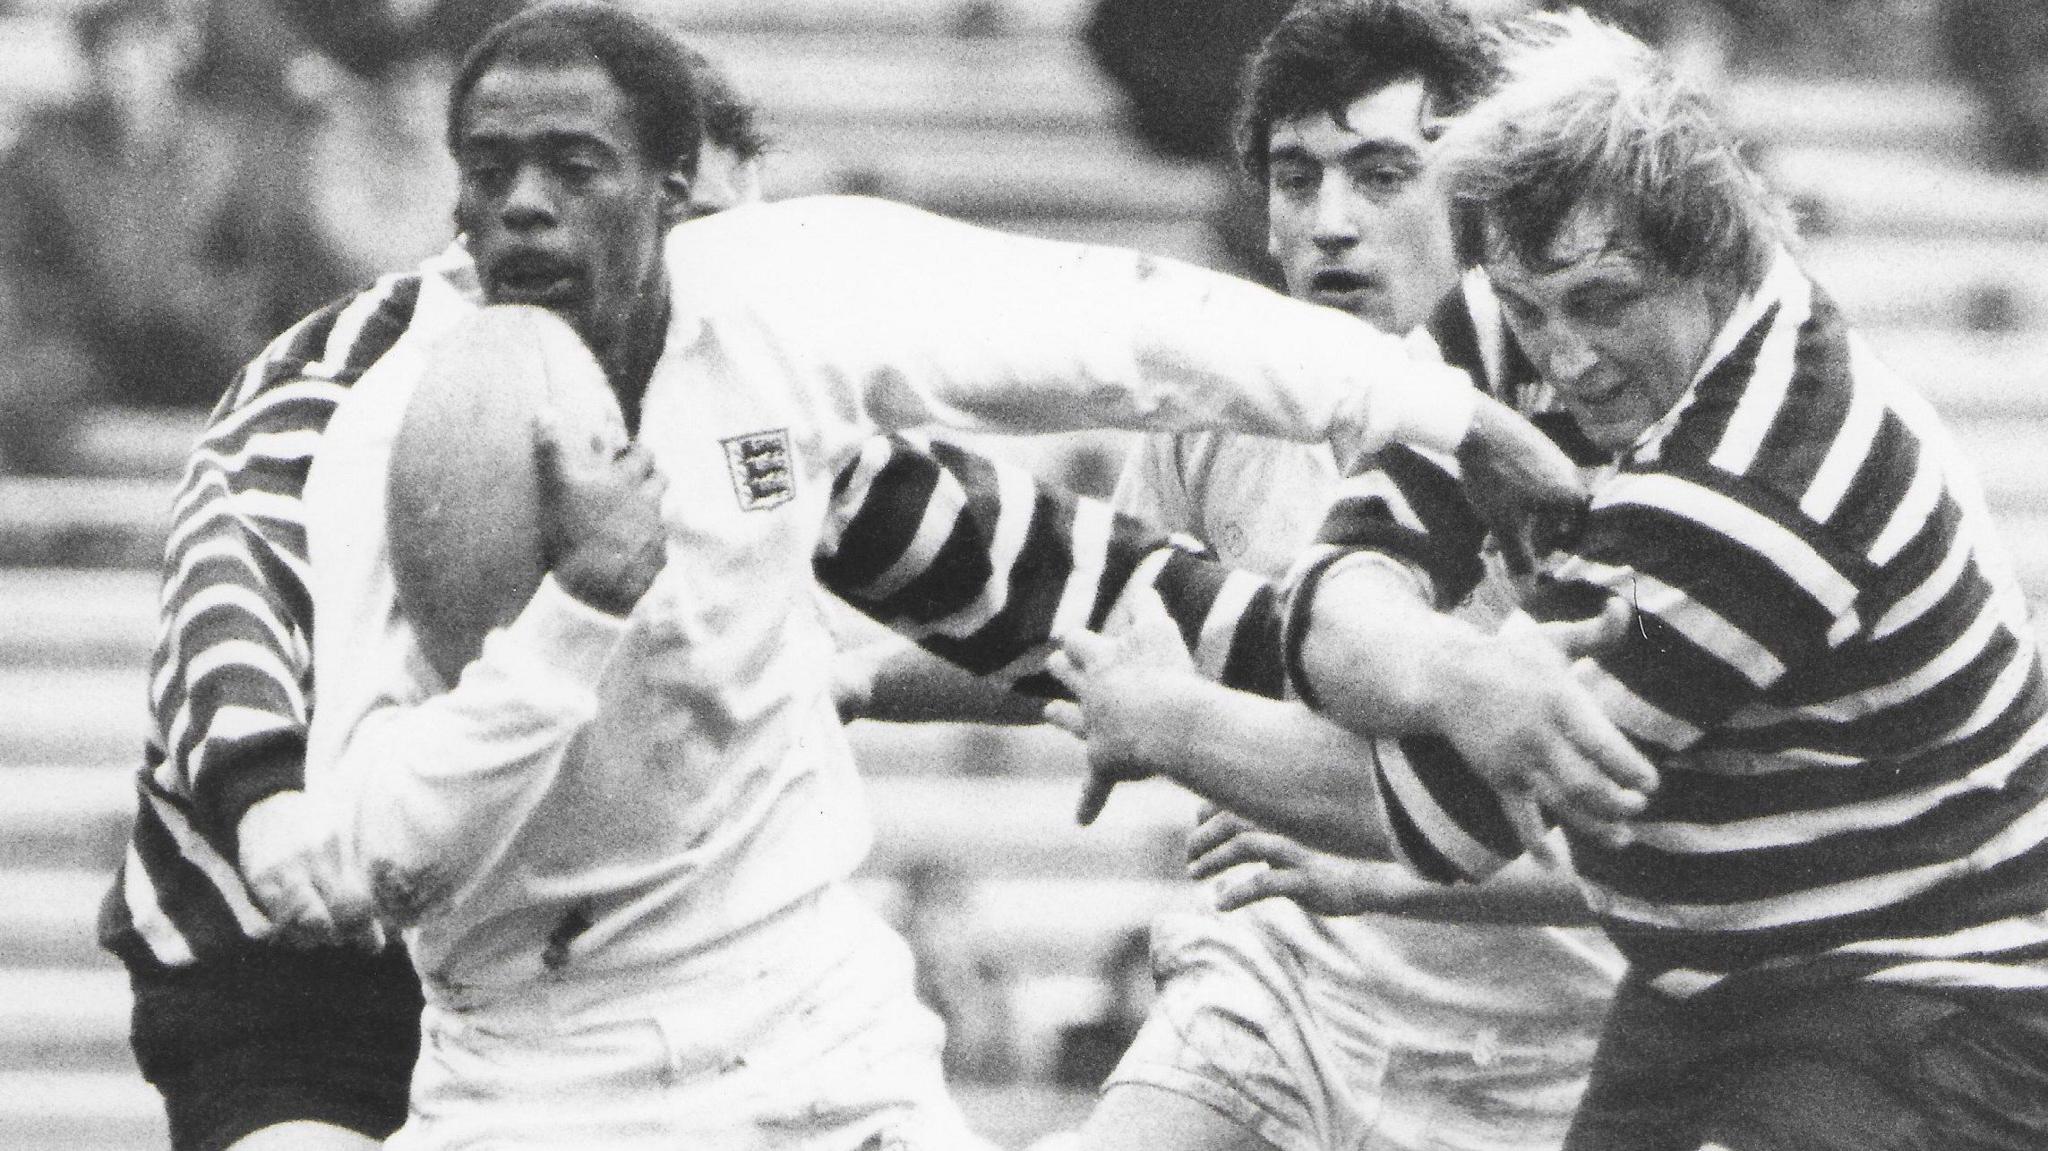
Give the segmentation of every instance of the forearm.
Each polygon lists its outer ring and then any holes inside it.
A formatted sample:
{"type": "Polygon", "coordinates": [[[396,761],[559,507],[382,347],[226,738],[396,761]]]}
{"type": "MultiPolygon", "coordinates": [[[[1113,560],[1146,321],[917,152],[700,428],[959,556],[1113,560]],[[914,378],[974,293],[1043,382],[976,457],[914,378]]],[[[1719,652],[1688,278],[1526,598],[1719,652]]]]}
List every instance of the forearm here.
{"type": "Polygon", "coordinates": [[[1268,699],[1234,690],[1185,674],[1152,676],[1128,689],[1120,705],[1132,719],[1133,761],[1143,763],[1213,803],[1317,849],[1353,858],[1385,860],[1395,858],[1376,780],[1373,742],[1312,713],[1298,703],[1268,699]]]}
{"type": "Polygon", "coordinates": [[[842,718],[904,723],[963,722],[1023,724],[1040,722],[1043,703],[987,679],[971,673],[905,640],[891,639],[838,657],[842,662],[842,682],[850,686],[850,695],[842,698],[842,718]]]}
{"type": "Polygon", "coordinates": [[[1183,409],[1191,419],[1147,420],[1146,428],[1171,431],[1213,426],[1290,439],[1337,440],[1343,459],[1396,442],[1450,451],[1461,445],[1473,420],[1478,395],[1461,372],[1411,357],[1402,341],[1333,311],[1289,299],[1239,279],[1183,265],[1164,265],[1139,257],[1150,273],[1139,276],[1134,339],[1142,393],[1163,408],[1162,399],[1183,409]]]}
{"type": "Polygon", "coordinates": [[[834,211],[858,213],[869,244],[895,240],[890,260],[863,273],[887,275],[886,285],[835,299],[840,328],[870,350],[864,357],[885,366],[866,377],[867,409],[881,428],[905,428],[933,422],[977,430],[1052,431],[1107,427],[1169,431],[1220,428],[1309,442],[1358,436],[1367,449],[1395,439],[1450,451],[1461,442],[1473,419],[1476,393],[1456,370],[1411,358],[1400,341],[1344,316],[1193,265],[1112,248],[1056,243],[935,220],[918,212],[841,204],[834,211]]]}
{"type": "Polygon", "coordinates": [[[1566,866],[1545,863],[1533,855],[1525,855],[1478,882],[1445,885],[1424,880],[1405,869],[1378,868],[1389,911],[1420,919],[1465,924],[1590,926],[1597,922],[1566,866]]]}
{"type": "Polygon", "coordinates": [[[384,915],[403,924],[465,889],[501,855],[558,775],[569,745],[597,714],[597,682],[625,623],[574,600],[549,578],[514,623],[488,638],[481,654],[451,690],[412,706],[388,705],[363,718],[345,742],[340,759],[314,777],[330,784],[347,865],[360,872],[384,915]]]}

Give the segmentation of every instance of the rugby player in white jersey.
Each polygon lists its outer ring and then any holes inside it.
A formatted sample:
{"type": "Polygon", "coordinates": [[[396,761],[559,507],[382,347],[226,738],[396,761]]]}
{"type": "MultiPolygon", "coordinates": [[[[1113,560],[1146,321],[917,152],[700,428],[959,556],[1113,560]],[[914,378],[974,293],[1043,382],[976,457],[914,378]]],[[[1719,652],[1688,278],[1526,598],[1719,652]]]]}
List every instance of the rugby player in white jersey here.
{"type": "MultiPolygon", "coordinates": [[[[1452,192],[1480,211],[1473,244],[1502,307],[1491,337],[1518,345],[1538,378],[1489,382],[1605,454],[1587,513],[1559,529],[1524,605],[1541,620],[1619,619],[1571,669],[1662,772],[1650,805],[1607,837],[1569,834],[1586,898],[1630,963],[1602,1035],[1567,1151],[2025,1151],[2048,1143],[2048,686],[2035,629],[1971,470],[1925,400],[1878,362],[1788,252],[1789,218],[1691,89],[1641,43],[1576,13],[1508,24],[1502,83],[1446,131],[1437,157],[1452,192]]],[[[1452,883],[1483,877],[1519,853],[1543,813],[1430,739],[1361,740],[1445,701],[1427,685],[1473,650],[1529,640],[1525,619],[1491,640],[1397,592],[1420,585],[1441,609],[1464,599],[1481,577],[1482,528],[1451,471],[1394,447],[1381,461],[1397,482],[1346,485],[1316,545],[1293,570],[1285,623],[1293,682],[1324,715],[1218,688],[1194,673],[1168,616],[1141,596],[1136,626],[1114,641],[1079,634],[1056,668],[1081,701],[1058,715],[1086,731],[1094,764],[1109,773],[1158,769],[1287,833],[1452,883]]],[[[1197,839],[1205,858],[1261,858],[1240,819],[1222,814],[1197,839]]]]}
{"type": "MultiPolygon", "coordinates": [[[[350,931],[351,891],[368,883],[380,913],[402,926],[429,999],[408,1122],[390,1145],[956,1147],[973,1143],[939,1083],[937,1023],[912,1000],[908,952],[844,884],[868,843],[850,758],[828,695],[829,659],[809,573],[833,473],[876,430],[940,420],[972,428],[1233,427],[1306,440],[1411,441],[1491,465],[1553,502],[1575,498],[1569,465],[1503,408],[1458,393],[1451,370],[1415,363],[1389,337],[1225,278],[1124,253],[1006,237],[871,201],[826,199],[743,209],[682,226],[698,138],[685,57],[665,32],[610,5],[549,4],[527,11],[488,35],[461,70],[450,104],[450,140],[462,179],[458,218],[475,265],[436,261],[295,327],[231,400],[259,424],[267,395],[319,395],[331,410],[304,473],[305,581],[321,695],[308,742],[307,780],[333,841],[312,926],[350,931]],[[391,435],[435,339],[461,326],[482,301],[539,304],[568,319],[598,356],[640,444],[616,465],[551,455],[577,522],[619,526],[609,572],[561,568],[452,687],[433,674],[392,597],[381,499],[391,435]],[[667,564],[651,572],[643,473],[648,459],[671,486],[658,511],[667,564]]],[[[1537,745],[1589,792],[1625,808],[1647,765],[1578,724],[1527,723],[1519,710],[1454,724],[1476,747],[1537,745]]],[[[1538,683],[1519,698],[1543,715],[1591,713],[1577,689],[1538,683]]],[[[308,908],[284,898],[262,912],[288,922],[308,908]]]]}
{"type": "MultiPolygon", "coordinates": [[[[320,898],[298,829],[308,799],[295,778],[306,721],[300,684],[309,674],[310,652],[283,637],[311,634],[310,621],[282,573],[303,559],[303,540],[291,541],[301,491],[274,473],[291,454],[275,445],[321,434],[329,408],[317,398],[272,389],[217,411],[181,485],[166,566],[151,711],[157,722],[131,851],[101,920],[101,939],[127,966],[133,995],[131,1042],[140,1069],[163,1098],[172,1151],[359,1150],[380,1145],[404,1120],[409,1079],[419,1053],[419,978],[401,948],[366,923],[346,940],[320,898]],[[215,853],[203,836],[180,836],[164,793],[191,800],[207,792],[244,792],[254,798],[235,826],[235,850],[215,853]],[[268,499],[263,531],[240,530],[221,521],[231,495],[258,490],[268,499]],[[221,896],[192,898],[194,870],[212,874],[221,896]],[[266,651],[260,658],[220,658],[242,644],[266,651]],[[207,784],[194,788],[194,762],[204,757],[207,784]],[[275,916],[241,914],[252,901],[275,916]],[[152,796],[164,777],[180,781],[152,796]]],[[[714,62],[692,53],[705,123],[686,213],[693,218],[761,199],[765,141],[753,110],[714,62]]],[[[459,241],[442,261],[450,278],[475,279],[459,241]]],[[[290,374],[274,350],[253,368],[290,374]]]]}
{"type": "MultiPolygon", "coordinates": [[[[1545,1151],[1559,1146],[1583,1085],[1598,1027],[1623,964],[1596,930],[1551,925],[1592,922],[1571,880],[1531,861],[1487,883],[1452,890],[1420,882],[1394,868],[1299,854],[1282,867],[1234,872],[1199,892],[1196,908],[1164,914],[1152,924],[1158,1000],[1083,1131],[1081,1145],[1098,1149],[1174,1148],[1186,1151],[1545,1151]],[[1281,897],[1225,912],[1309,869],[1345,876],[1353,898],[1327,917],[1281,897]]],[[[1290,293],[1412,339],[1422,355],[1436,348],[1421,328],[1440,304],[1465,309],[1448,207],[1428,163],[1441,122],[1491,79],[1483,35],[1457,0],[1307,0],[1284,16],[1250,66],[1237,134],[1242,168],[1268,191],[1269,247],[1290,293]]],[[[1312,541],[1343,475],[1328,449],[1218,432],[1145,437],[1127,464],[1113,501],[1123,512],[1205,542],[1223,562],[1277,579],[1312,541]]],[[[1512,594],[1497,587],[1465,610],[1485,627],[1495,623],[1512,594]]]]}

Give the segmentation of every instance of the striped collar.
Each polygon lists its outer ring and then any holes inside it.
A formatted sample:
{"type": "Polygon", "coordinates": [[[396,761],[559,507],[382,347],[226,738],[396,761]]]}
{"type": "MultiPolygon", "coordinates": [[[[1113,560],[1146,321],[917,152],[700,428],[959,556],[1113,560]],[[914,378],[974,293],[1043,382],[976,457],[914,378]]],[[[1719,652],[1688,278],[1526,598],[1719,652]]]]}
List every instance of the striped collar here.
{"type": "Polygon", "coordinates": [[[1617,465],[1628,461],[1653,462],[1659,458],[1665,440],[1697,398],[1703,381],[1713,374],[1758,326],[1768,320],[1782,324],[1788,311],[1797,313],[1802,319],[1807,313],[1812,287],[1789,252],[1781,246],[1776,252],[1771,267],[1754,290],[1736,302],[1685,391],[1664,415],[1642,431],[1628,449],[1617,456],[1617,465]],[[1796,304],[1801,305],[1790,309],[1781,305],[1796,304]]]}

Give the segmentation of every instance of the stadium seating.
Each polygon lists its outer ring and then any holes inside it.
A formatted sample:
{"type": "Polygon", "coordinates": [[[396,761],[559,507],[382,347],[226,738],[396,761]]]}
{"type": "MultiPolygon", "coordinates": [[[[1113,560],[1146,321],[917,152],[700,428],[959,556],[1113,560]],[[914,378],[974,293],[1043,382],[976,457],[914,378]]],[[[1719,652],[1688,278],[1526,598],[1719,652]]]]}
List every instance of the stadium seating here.
{"type": "MultiPolygon", "coordinates": [[[[92,944],[93,911],[123,847],[144,729],[145,680],[169,488],[199,419],[107,410],[82,424],[76,476],[53,479],[0,478],[0,757],[10,799],[0,805],[0,1146],[125,1151],[162,1146],[161,1116],[125,1051],[126,989],[118,967],[92,944]]],[[[1221,190],[1213,173],[1140,155],[1120,134],[1116,101],[1073,36],[1089,0],[697,0],[667,6],[764,106],[777,146],[769,171],[777,194],[848,190],[894,197],[992,225],[1061,238],[1117,243],[1201,262],[1216,258],[1200,216],[1221,190]]],[[[1896,370],[1928,391],[1977,460],[2032,598],[2048,604],[2048,483],[2032,438],[2048,428],[2048,188],[1975,168],[1967,104],[1940,81],[1870,82],[1744,77],[1724,100],[1774,176],[1797,195],[1809,232],[1806,260],[1896,370]]],[[[1190,891],[1174,876],[1192,801],[1161,784],[1121,788],[1100,826],[1082,831],[1069,820],[1080,766],[1073,743],[1053,732],[908,731],[859,725],[853,733],[872,784],[877,846],[861,882],[885,910],[904,912],[901,876],[933,863],[961,870],[974,886],[963,931],[1006,965],[1024,1076],[1020,1083],[962,1086],[973,1116],[1006,1147],[1076,1121],[1087,1096],[1053,1089],[1043,1079],[1061,1027],[1093,1016],[1108,993],[1095,974],[1129,930],[1190,891]]],[[[75,91],[58,22],[72,0],[17,0],[0,15],[0,139],[26,103],[75,91]]]]}

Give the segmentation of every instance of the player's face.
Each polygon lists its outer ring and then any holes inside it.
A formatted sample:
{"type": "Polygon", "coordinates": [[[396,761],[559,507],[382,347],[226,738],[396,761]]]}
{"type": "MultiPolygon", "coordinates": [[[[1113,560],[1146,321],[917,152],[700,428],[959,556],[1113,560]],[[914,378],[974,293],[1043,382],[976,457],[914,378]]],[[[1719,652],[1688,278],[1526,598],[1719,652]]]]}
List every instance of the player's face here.
{"type": "Polygon", "coordinates": [[[564,316],[603,357],[643,308],[661,305],[660,248],[665,228],[681,216],[689,182],[645,158],[635,134],[628,97],[597,63],[551,66],[509,63],[493,66],[481,76],[465,100],[455,152],[459,174],[458,225],[466,234],[490,302],[536,304],[564,316]]]}
{"type": "Polygon", "coordinates": [[[1489,239],[1486,267],[1515,337],[1589,438],[1610,452],[1628,449],[1644,431],[1668,413],[1689,388],[1716,335],[1725,309],[1705,279],[1680,277],[1665,271],[1625,235],[1618,235],[1603,210],[1580,211],[1557,234],[1538,269],[1529,267],[1489,239]]]}
{"type": "Polygon", "coordinates": [[[1273,123],[1268,148],[1269,252],[1280,265],[1290,295],[1343,310],[1386,330],[1403,333],[1421,323],[1438,300],[1454,286],[1458,273],[1446,201],[1427,168],[1429,100],[1421,80],[1401,80],[1356,99],[1335,113],[1319,111],[1273,123]]]}

